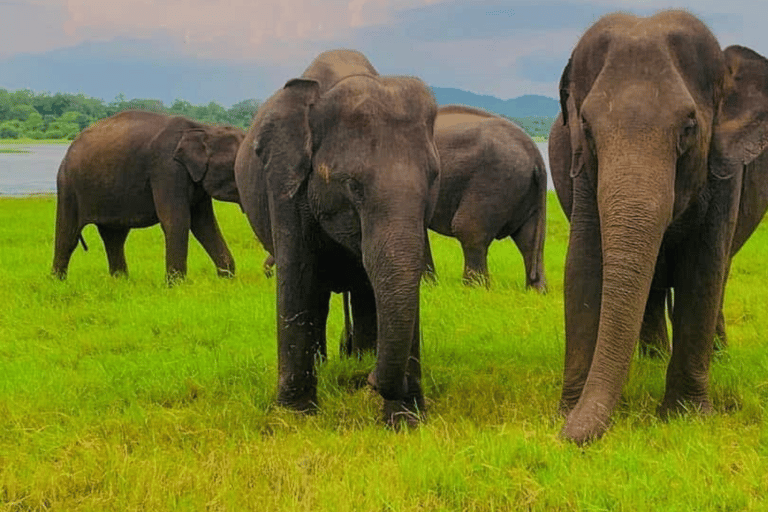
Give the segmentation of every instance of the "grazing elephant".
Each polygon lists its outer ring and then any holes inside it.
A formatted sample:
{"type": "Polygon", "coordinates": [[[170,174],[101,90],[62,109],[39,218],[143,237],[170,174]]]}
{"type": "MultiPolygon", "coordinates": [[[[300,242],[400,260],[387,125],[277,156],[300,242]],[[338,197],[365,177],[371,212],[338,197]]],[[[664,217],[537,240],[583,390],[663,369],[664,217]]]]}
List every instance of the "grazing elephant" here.
{"type": "MultiPolygon", "coordinates": [[[[488,286],[487,251],[492,240],[511,237],[523,255],[526,271],[526,285],[542,292],[546,291],[543,254],[546,225],[546,202],[547,182],[545,165],[536,145],[524,131],[508,120],[475,108],[457,105],[440,106],[435,124],[435,137],[441,160],[440,188],[437,202],[429,228],[441,234],[457,238],[462,246],[465,262],[463,279],[466,284],[479,283],[488,286]]],[[[428,262],[428,268],[434,269],[432,262],[428,262]]]]}
{"type": "Polygon", "coordinates": [[[60,166],[57,177],[57,209],[53,274],[65,279],[70,258],[81,237],[80,233],[86,224],[96,224],[105,246],[111,274],[128,274],[123,247],[130,229],[151,226],[159,222],[166,236],[166,278],[184,277],[187,267],[188,235],[190,229],[214,262],[221,277],[234,275],[235,265],[215,219],[211,198],[232,202],[240,202],[234,179],[234,160],[245,131],[232,127],[207,125],[182,117],[142,111],[126,111],[100,121],[82,132],[71,144],[60,166]]]}
{"type": "Polygon", "coordinates": [[[360,350],[376,347],[377,365],[367,380],[384,397],[384,421],[395,425],[400,417],[413,424],[424,406],[420,377],[419,302],[420,280],[425,267],[426,229],[437,196],[439,158],[433,134],[437,106],[429,87],[414,77],[380,77],[369,61],[358,51],[334,50],[320,54],[299,78],[292,79],[261,106],[237,156],[235,175],[244,210],[258,238],[276,261],[278,362],[278,402],[299,411],[311,411],[317,408],[317,381],[314,362],[326,355],[326,323],[331,292],[351,291],[354,338],[360,350]]]}
{"type": "Polygon", "coordinates": [[[565,271],[566,350],[561,409],[567,415],[562,435],[581,444],[604,433],[625,381],[651,289],[674,289],[673,349],[668,368],[665,394],[659,410],[663,417],[691,406],[705,412],[711,411],[708,378],[716,322],[728,268],[742,188],[743,170],[768,146],[768,60],[741,46],[722,50],[712,33],[698,19],[683,11],[666,11],[646,19],[618,13],[601,18],[580,38],[563,73],[560,86],[562,121],[570,148],[569,177],[573,180],[570,236],[565,271]]]}

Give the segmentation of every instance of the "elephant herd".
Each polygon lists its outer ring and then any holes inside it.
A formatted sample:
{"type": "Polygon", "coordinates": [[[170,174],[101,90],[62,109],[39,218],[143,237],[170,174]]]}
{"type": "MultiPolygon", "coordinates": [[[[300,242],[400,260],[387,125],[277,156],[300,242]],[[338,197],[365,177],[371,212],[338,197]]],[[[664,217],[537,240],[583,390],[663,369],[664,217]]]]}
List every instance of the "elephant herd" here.
{"type": "MultiPolygon", "coordinates": [[[[331,293],[345,292],[351,311],[349,352],[375,351],[377,360],[367,382],[384,398],[384,422],[418,424],[424,411],[420,356],[419,293],[423,273],[434,270],[426,229],[459,239],[465,256],[464,282],[489,285],[486,256],[490,241],[510,236],[523,254],[527,286],[546,291],[543,252],[546,217],[546,169],[535,144],[519,127],[500,117],[467,106],[438,106],[429,88],[417,77],[381,76],[361,52],[335,49],[319,55],[299,77],[291,79],[260,106],[247,133],[235,128],[208,126],[183,118],[136,111],[120,113],[85,130],[71,145],[59,169],[53,273],[63,278],[86,223],[96,224],[105,245],[111,274],[127,273],[123,247],[129,229],[160,223],[165,234],[167,278],[184,277],[190,229],[212,259],[220,275],[233,276],[235,265],[213,215],[211,198],[238,203],[276,267],[278,361],[278,402],[307,413],[318,407],[315,363],[326,356],[326,324],[331,293]]],[[[768,204],[768,59],[737,45],[722,50],[710,30],[687,11],[666,11],[647,18],[618,13],[603,17],[583,34],[562,73],[559,90],[561,112],[551,130],[549,148],[551,174],[561,204],[571,224],[565,267],[565,361],[560,409],[566,420],[560,435],[581,445],[604,434],[625,382],[635,344],[668,351],[667,310],[672,324],[671,353],[660,414],[664,416],[691,408],[711,411],[707,379],[716,332],[723,338],[722,299],[731,259],[759,224],[768,204]]]]}

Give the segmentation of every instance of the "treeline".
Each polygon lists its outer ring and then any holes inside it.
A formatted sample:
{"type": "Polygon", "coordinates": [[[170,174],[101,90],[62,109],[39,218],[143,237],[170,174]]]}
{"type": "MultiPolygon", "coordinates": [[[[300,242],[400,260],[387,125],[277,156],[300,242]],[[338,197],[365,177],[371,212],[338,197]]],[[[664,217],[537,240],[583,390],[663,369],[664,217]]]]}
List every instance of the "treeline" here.
{"type": "MultiPolygon", "coordinates": [[[[210,124],[226,124],[248,128],[260,102],[254,99],[243,100],[228,109],[213,101],[205,105],[194,105],[187,101],[178,99],[170,106],[165,106],[162,101],[153,99],[126,99],[122,93],[109,103],[81,94],[56,93],[52,95],[46,92],[37,94],[27,89],[11,91],[0,88],[0,139],[30,138],[35,139],[74,139],[81,130],[101,119],[129,109],[140,109],[176,115],[182,115],[210,124]]],[[[533,137],[547,138],[554,118],[542,116],[514,118],[505,115],[533,137]]]]}
{"type": "Polygon", "coordinates": [[[22,90],[10,91],[0,88],[0,138],[65,139],[74,139],[81,130],[101,119],[129,109],[140,109],[176,115],[183,115],[209,124],[228,124],[244,128],[248,127],[259,105],[259,101],[252,99],[241,101],[228,109],[213,101],[205,105],[194,105],[184,100],[176,100],[171,106],[165,106],[162,101],[151,99],[134,99],[128,100],[121,94],[109,103],[81,94],[56,93],[52,95],[48,92],[37,94],[30,90],[22,90]]]}

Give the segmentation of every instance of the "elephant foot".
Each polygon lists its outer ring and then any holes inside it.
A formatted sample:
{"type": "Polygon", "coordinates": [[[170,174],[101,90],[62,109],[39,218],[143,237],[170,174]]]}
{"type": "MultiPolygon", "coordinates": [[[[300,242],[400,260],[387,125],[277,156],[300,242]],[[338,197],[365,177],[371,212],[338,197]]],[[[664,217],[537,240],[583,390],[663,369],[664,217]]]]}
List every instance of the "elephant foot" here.
{"type": "Polygon", "coordinates": [[[423,399],[419,400],[385,400],[383,408],[383,420],[388,427],[398,430],[404,426],[408,428],[415,428],[426,419],[423,403],[423,399]]]}
{"type": "Polygon", "coordinates": [[[489,275],[476,271],[472,270],[466,270],[463,276],[462,280],[464,285],[472,287],[479,286],[484,287],[489,290],[491,285],[489,275]]]}
{"type": "Polygon", "coordinates": [[[657,412],[660,417],[665,420],[671,417],[677,416],[693,412],[705,415],[713,414],[713,408],[711,402],[708,397],[690,397],[677,394],[673,395],[667,394],[658,408],[657,412]]]}
{"type": "Polygon", "coordinates": [[[607,407],[598,401],[591,401],[585,404],[581,403],[570,412],[566,418],[566,422],[559,434],[562,438],[573,442],[580,446],[600,438],[607,431],[609,424],[609,411],[607,407]]]}
{"type": "MultiPolygon", "coordinates": [[[[396,400],[390,400],[384,399],[383,412],[383,420],[386,425],[397,430],[404,425],[410,428],[414,428],[426,419],[425,413],[426,411],[422,390],[419,381],[408,374],[406,380],[407,391],[404,399],[396,400]]],[[[374,374],[371,372],[368,377],[368,384],[375,390],[377,390],[374,374]]]]}
{"type": "Polygon", "coordinates": [[[541,294],[546,294],[548,290],[546,280],[540,279],[539,280],[528,282],[526,285],[527,288],[532,288],[541,294]]]}
{"type": "Polygon", "coordinates": [[[279,405],[296,411],[310,414],[314,414],[319,409],[317,397],[317,390],[316,386],[309,386],[307,385],[299,386],[279,385],[277,401],[279,405]]]}

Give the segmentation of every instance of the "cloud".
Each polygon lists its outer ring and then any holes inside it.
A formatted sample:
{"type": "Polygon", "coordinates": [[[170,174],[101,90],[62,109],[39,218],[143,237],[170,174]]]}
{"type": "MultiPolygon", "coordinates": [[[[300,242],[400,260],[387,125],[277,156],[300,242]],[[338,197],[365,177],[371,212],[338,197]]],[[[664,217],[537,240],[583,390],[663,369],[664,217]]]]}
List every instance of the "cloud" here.
{"type": "MultiPolygon", "coordinates": [[[[160,31],[169,33],[183,55],[204,58],[273,62],[305,56],[309,42],[347,39],[354,30],[370,25],[388,23],[398,11],[413,3],[400,0],[263,0],[256,2],[249,0],[126,0],[116,2],[100,0],[66,0],[67,17],[63,25],[67,35],[76,42],[88,39],[106,39],[116,37],[147,38],[160,31]]],[[[417,5],[432,3],[435,0],[421,0],[417,5]]]]}

